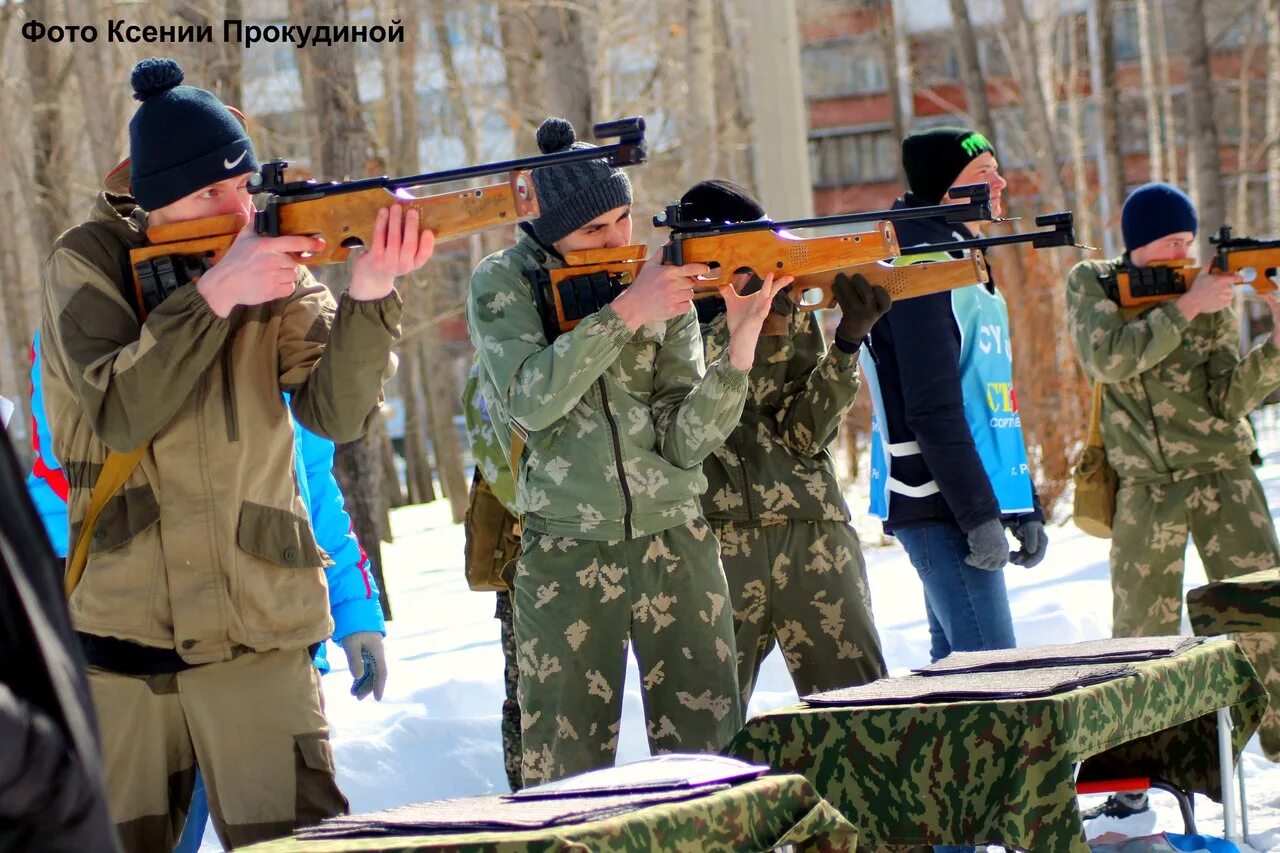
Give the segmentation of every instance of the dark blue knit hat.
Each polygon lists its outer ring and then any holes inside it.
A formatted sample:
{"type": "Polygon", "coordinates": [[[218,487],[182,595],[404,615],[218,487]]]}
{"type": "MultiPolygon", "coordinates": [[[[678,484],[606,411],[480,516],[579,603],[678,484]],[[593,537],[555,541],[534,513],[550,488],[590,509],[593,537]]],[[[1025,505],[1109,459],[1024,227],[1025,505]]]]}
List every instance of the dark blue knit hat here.
{"type": "Polygon", "coordinates": [[[1124,203],[1121,216],[1121,227],[1126,250],[1130,251],[1174,233],[1198,231],[1198,217],[1191,199],[1179,189],[1167,183],[1151,182],[1136,188],[1128,197],[1124,203]]]}
{"type": "Polygon", "coordinates": [[[213,183],[257,170],[259,166],[251,141],[241,123],[212,93],[195,87],[178,85],[185,79],[181,67],[173,59],[151,58],[138,63],[130,74],[134,97],[141,102],[130,123],[131,182],[134,197],[144,210],[156,210],[213,183]]]}

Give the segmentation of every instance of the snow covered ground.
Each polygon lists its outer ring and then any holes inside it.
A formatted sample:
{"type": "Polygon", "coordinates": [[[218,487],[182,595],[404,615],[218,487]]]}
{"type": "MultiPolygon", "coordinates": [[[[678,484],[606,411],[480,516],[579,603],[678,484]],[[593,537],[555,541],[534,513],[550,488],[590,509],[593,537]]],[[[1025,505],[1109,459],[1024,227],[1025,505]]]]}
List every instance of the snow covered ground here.
{"type": "MultiPolygon", "coordinates": [[[[367,811],[415,801],[506,791],[498,721],[502,698],[502,660],[492,594],[472,593],[466,587],[462,567],[463,535],[461,527],[450,523],[445,502],[405,508],[393,512],[394,541],[383,550],[396,617],[389,627],[390,680],[384,700],[356,702],[349,694],[350,679],[342,653],[332,646],[329,657],[335,671],[325,678],[327,710],[331,720],[340,784],[355,811],[367,811]]],[[[1035,569],[1006,568],[1019,646],[1109,637],[1111,599],[1107,567],[1107,541],[1089,538],[1069,524],[1051,526],[1047,560],[1035,569]]],[[[891,671],[896,675],[928,662],[928,637],[919,582],[902,549],[892,540],[881,546],[876,524],[861,524],[872,587],[875,616],[891,671]]],[[[1263,759],[1255,738],[1244,757],[1249,807],[1250,850],[1280,850],[1280,767],[1263,759]]],[[[618,760],[632,760],[647,755],[636,668],[632,660],[626,691],[618,760]]],[[[1158,830],[1181,831],[1181,821],[1173,797],[1158,791],[1151,796],[1155,813],[1097,826],[1093,833],[1118,827],[1135,836],[1158,830]]],[[[751,714],[797,700],[779,653],[767,659],[750,708],[751,714]]],[[[1202,833],[1222,834],[1221,807],[1204,797],[1197,797],[1196,813],[1202,833]]],[[[1280,450],[1260,470],[1273,508],[1280,508],[1280,450]]],[[[1193,549],[1187,559],[1187,588],[1205,583],[1203,568],[1193,549]]],[[[849,501],[858,514],[866,507],[865,498],[851,492],[849,501]]],[[[204,842],[209,850],[215,842],[211,827],[204,842]]]]}

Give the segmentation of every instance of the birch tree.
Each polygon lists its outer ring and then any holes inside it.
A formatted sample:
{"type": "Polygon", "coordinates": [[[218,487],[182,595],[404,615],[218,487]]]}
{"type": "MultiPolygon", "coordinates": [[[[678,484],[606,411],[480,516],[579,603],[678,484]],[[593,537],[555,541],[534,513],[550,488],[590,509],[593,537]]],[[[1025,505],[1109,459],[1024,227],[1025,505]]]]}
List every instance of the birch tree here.
{"type": "Polygon", "coordinates": [[[1198,212],[1200,219],[1200,257],[1208,257],[1208,239],[1225,221],[1225,194],[1222,184],[1218,137],[1213,108],[1213,94],[1209,49],[1207,41],[1204,0],[1184,0],[1182,29],[1187,39],[1186,57],[1188,81],[1188,136],[1194,159],[1188,169],[1194,169],[1199,198],[1198,212]]]}

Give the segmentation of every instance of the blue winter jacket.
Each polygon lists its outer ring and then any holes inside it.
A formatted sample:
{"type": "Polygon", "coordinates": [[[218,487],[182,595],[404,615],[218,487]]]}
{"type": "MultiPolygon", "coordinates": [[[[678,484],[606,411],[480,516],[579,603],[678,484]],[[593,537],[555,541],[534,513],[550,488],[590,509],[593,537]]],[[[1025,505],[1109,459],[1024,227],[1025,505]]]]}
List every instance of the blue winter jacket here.
{"type": "MultiPolygon", "coordinates": [[[[369,561],[354,534],[341,491],[332,473],[335,447],[332,442],[311,433],[295,422],[294,448],[296,477],[302,498],[309,510],[316,541],[335,562],[326,571],[331,611],[335,626],[333,640],[338,641],[355,632],[376,631],[385,635],[385,624],[380,603],[380,595],[369,561]]],[[[51,433],[45,414],[41,389],[39,335],[37,330],[32,351],[31,391],[35,461],[28,479],[28,489],[41,515],[51,542],[59,555],[65,556],[68,550],[67,489],[66,481],[53,449],[51,433]]],[[[324,672],[329,671],[323,644],[316,654],[316,665],[324,672]]]]}

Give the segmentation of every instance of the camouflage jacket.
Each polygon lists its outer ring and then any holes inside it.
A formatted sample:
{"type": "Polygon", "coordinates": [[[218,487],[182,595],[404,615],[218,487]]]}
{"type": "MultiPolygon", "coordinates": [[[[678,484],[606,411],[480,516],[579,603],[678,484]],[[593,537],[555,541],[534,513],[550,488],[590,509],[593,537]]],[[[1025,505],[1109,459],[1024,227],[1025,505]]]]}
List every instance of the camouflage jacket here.
{"type": "Polygon", "coordinates": [[[330,561],[316,542],[294,472],[294,430],[282,392],[298,421],[313,432],[336,441],[351,441],[363,433],[374,416],[382,384],[394,368],[390,350],[399,333],[400,297],[360,303],[345,296],[338,302],[301,266],[292,296],[236,310],[226,319],[215,315],[193,285],[179,288],[139,322],[127,277],[129,249],[146,244],[145,215],[128,197],[102,195],[88,221],[59,236],[45,265],[41,335],[44,402],[56,452],[69,480],[70,539],[74,542],[108,451],[129,451],[149,441],[149,449],[120,491],[107,502],[93,531],[84,576],[68,602],[78,631],[176,651],[189,664],[226,661],[242,651],[305,648],[333,632],[324,568],[330,561]]]}
{"type": "MultiPolygon", "coordinates": [[[[704,514],[711,520],[751,524],[791,520],[849,521],[850,513],[840,489],[828,449],[859,387],[856,356],[833,347],[827,352],[816,313],[794,311],[789,318],[771,312],[757,347],[742,418],[725,444],[715,449],[704,464],[709,486],[703,497],[704,514]]],[[[709,362],[723,355],[728,342],[725,317],[723,312],[703,327],[706,357],[709,362]]]]}
{"type": "Polygon", "coordinates": [[[496,430],[488,412],[486,399],[493,396],[492,391],[483,387],[483,377],[479,360],[473,364],[462,398],[464,415],[470,449],[476,468],[495,496],[509,512],[515,513],[515,488],[507,455],[497,438],[496,430]]]}
{"type": "Polygon", "coordinates": [[[1126,321],[1118,305],[1106,296],[1100,281],[1123,263],[1119,258],[1106,261],[1083,261],[1070,272],[1067,295],[1070,332],[1077,354],[1091,379],[1104,383],[1101,425],[1108,461],[1120,477],[1135,483],[1179,481],[1204,473],[1248,464],[1255,440],[1244,417],[1280,383],[1280,350],[1269,339],[1241,360],[1238,355],[1238,321],[1233,310],[1202,314],[1189,322],[1172,303],[1159,304],[1126,321]]]}
{"type": "Polygon", "coordinates": [[[495,390],[488,409],[504,452],[508,452],[512,428],[528,434],[521,460],[515,500],[527,530],[581,539],[613,541],[659,533],[701,515],[698,497],[707,488],[701,462],[728,434],[741,416],[748,376],[723,358],[705,371],[699,330],[694,312],[632,332],[608,305],[548,345],[528,275],[536,268],[550,269],[562,264],[522,229],[516,245],[484,259],[473,274],[467,308],[468,327],[488,384],[495,390]]]}

